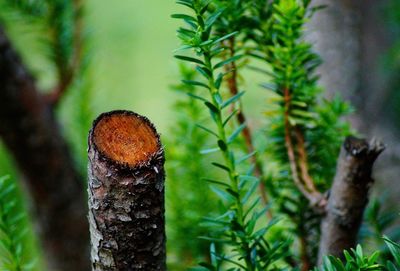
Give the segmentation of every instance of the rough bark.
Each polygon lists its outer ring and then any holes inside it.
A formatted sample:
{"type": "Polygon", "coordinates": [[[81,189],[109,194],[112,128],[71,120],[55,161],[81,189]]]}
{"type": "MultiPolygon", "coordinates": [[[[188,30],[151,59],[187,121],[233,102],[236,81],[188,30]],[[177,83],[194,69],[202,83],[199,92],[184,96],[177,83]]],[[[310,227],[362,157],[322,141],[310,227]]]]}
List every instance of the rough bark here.
{"type": "Polygon", "coordinates": [[[89,266],[88,254],[89,248],[89,237],[85,211],[85,199],[83,181],[75,169],[66,144],[61,135],[51,112],[36,89],[34,81],[21,62],[2,29],[0,29],[0,135],[5,144],[12,154],[23,175],[32,197],[45,254],[47,257],[49,270],[87,270],[89,266]]]}
{"type": "Polygon", "coordinates": [[[126,111],[113,111],[108,113],[101,114],[95,121],[89,135],[89,218],[92,248],[91,253],[92,269],[97,271],[128,270],[166,270],[165,257],[164,200],[164,152],[158,135],[154,127],[148,119],[132,112],[126,111]]]}
{"type": "Polygon", "coordinates": [[[355,247],[358,230],[362,221],[363,213],[368,201],[368,193],[373,181],[371,176],[373,164],[380,153],[384,150],[384,146],[380,143],[375,141],[368,142],[362,139],[358,139],[353,137],[348,137],[343,146],[339,157],[336,174],[329,196],[325,216],[322,221],[321,226],[321,236],[318,260],[320,265],[324,255],[332,255],[342,257],[343,250],[355,247]]]}

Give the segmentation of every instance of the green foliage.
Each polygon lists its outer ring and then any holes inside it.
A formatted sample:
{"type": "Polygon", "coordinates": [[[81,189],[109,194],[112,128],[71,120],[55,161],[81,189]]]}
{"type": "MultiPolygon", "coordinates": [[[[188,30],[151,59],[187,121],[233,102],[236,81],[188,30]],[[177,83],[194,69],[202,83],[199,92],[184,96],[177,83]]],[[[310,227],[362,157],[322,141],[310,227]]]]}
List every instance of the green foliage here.
{"type": "Polygon", "coordinates": [[[325,190],[329,188],[334,176],[336,169],[336,161],[342,144],[345,137],[354,133],[350,128],[349,123],[342,120],[342,117],[348,115],[352,112],[352,108],[338,96],[335,96],[331,101],[325,100],[315,106],[315,111],[316,115],[315,122],[315,126],[307,130],[306,135],[308,159],[309,157],[310,172],[321,189],[325,190]]]}
{"type": "Polygon", "coordinates": [[[364,256],[361,246],[357,246],[356,250],[351,249],[351,253],[344,251],[345,260],[345,264],[339,259],[332,256],[325,257],[323,265],[319,269],[317,268],[314,270],[329,271],[340,271],[367,270],[376,271],[380,270],[384,270],[382,265],[377,263],[377,259],[379,255],[379,252],[376,252],[370,256],[364,256]]]}
{"type": "Polygon", "coordinates": [[[72,80],[75,72],[79,67],[79,63],[81,59],[81,49],[83,41],[82,36],[82,29],[81,21],[83,12],[80,0],[69,1],[67,0],[39,0],[35,1],[25,0],[0,0],[0,6],[3,12],[0,12],[0,18],[7,24],[12,19],[6,19],[9,17],[18,17],[19,24],[26,24],[31,26],[40,32],[42,51],[54,69],[58,85],[53,88],[68,86],[72,80]]]}
{"type": "Polygon", "coordinates": [[[86,37],[82,50],[83,50],[83,54],[80,65],[74,77],[74,81],[63,99],[58,109],[58,114],[63,127],[68,127],[62,131],[72,151],[73,156],[77,166],[82,176],[87,176],[87,136],[91,127],[92,122],[95,117],[93,101],[94,96],[93,87],[93,82],[94,78],[92,68],[93,68],[92,61],[93,57],[91,53],[92,46],[89,37],[86,37]]]}
{"type": "Polygon", "coordinates": [[[391,240],[398,242],[400,239],[400,229],[396,225],[398,218],[396,210],[389,206],[383,204],[387,199],[387,195],[383,195],[378,198],[372,199],[365,211],[364,217],[364,221],[360,230],[359,237],[359,241],[367,251],[379,250],[381,258],[385,261],[392,259],[392,255],[382,236],[388,235],[391,240]]]}
{"type": "MultiPolygon", "coordinates": [[[[173,270],[179,270],[201,261],[205,261],[208,257],[208,241],[198,238],[200,236],[205,236],[209,229],[202,224],[202,218],[216,212],[217,201],[207,186],[203,185],[204,171],[208,164],[207,157],[200,153],[203,146],[207,145],[211,139],[208,133],[204,133],[196,123],[204,123],[205,115],[201,105],[196,102],[196,98],[190,96],[181,98],[174,106],[177,113],[177,119],[172,130],[174,136],[172,141],[165,137],[166,147],[166,159],[171,162],[167,164],[168,185],[167,190],[167,224],[171,226],[167,227],[169,257],[169,268],[173,270]]],[[[198,91],[194,86],[182,83],[172,87],[179,94],[196,95],[198,91]]],[[[196,80],[197,76],[196,72],[182,64],[180,70],[182,77],[188,81],[196,80]]]]}
{"type": "Polygon", "coordinates": [[[318,190],[325,191],[329,188],[335,172],[336,162],[342,142],[345,136],[351,134],[348,124],[341,121],[341,117],[351,112],[350,107],[337,97],[331,101],[321,100],[320,95],[322,91],[318,86],[318,77],[314,72],[321,62],[318,56],[312,50],[312,46],[303,39],[304,26],[317,8],[310,6],[310,1],[287,0],[279,0],[272,3],[269,11],[270,16],[267,22],[260,24],[260,31],[268,38],[263,45],[256,46],[251,55],[266,62],[269,67],[257,69],[272,79],[262,86],[271,92],[270,105],[266,112],[268,118],[267,135],[268,146],[266,147],[272,159],[278,163],[274,170],[275,172],[268,186],[277,203],[279,211],[285,214],[292,222],[291,229],[303,245],[297,255],[308,258],[315,263],[317,249],[320,217],[310,206],[309,199],[304,198],[304,192],[300,192],[293,169],[300,170],[297,174],[302,182],[306,182],[304,175],[308,174],[318,190]],[[296,160],[291,162],[289,158],[288,152],[293,152],[296,160]],[[300,163],[305,167],[306,172],[300,167],[300,163]],[[304,158],[299,157],[304,153],[304,158]]]}
{"type": "Polygon", "coordinates": [[[388,238],[384,236],[384,241],[390,252],[391,256],[394,260],[384,260],[381,264],[379,261],[380,252],[376,251],[369,256],[364,255],[363,250],[359,244],[356,249],[351,249],[351,252],[345,251],[344,252],[345,261],[344,262],[338,258],[332,256],[328,256],[324,258],[323,265],[319,268],[313,269],[316,271],[353,271],[357,270],[364,271],[370,270],[371,271],[394,271],[399,270],[400,266],[400,245],[394,242],[388,238]]]}
{"type": "MultiPolygon", "coordinates": [[[[383,3],[384,5],[384,13],[383,20],[386,24],[386,34],[392,36],[391,43],[391,47],[388,48],[387,52],[384,52],[383,58],[384,60],[383,72],[387,78],[388,83],[389,82],[388,86],[390,93],[386,95],[385,105],[385,110],[388,115],[394,118],[394,123],[399,124],[398,120],[400,116],[400,94],[399,96],[400,81],[398,75],[400,71],[400,41],[399,37],[400,31],[400,5],[399,1],[395,0],[391,0],[383,3]]],[[[397,125],[396,124],[397,130],[400,127],[397,125]]]]}
{"type": "MultiPolygon", "coordinates": [[[[52,90],[47,89],[43,91],[62,92],[67,92],[60,108],[57,108],[61,123],[68,128],[63,131],[70,144],[75,159],[83,176],[86,176],[86,156],[87,134],[94,116],[91,103],[93,97],[91,92],[93,76],[90,67],[92,57],[90,40],[88,38],[87,31],[82,22],[84,16],[82,1],[78,0],[71,1],[63,0],[41,0],[37,1],[19,0],[0,0],[0,16],[6,24],[12,26],[10,22],[17,18],[18,25],[29,24],[32,28],[39,29],[39,38],[41,42],[41,57],[50,63],[52,76],[52,90]]],[[[32,71],[42,73],[46,68],[42,66],[43,71],[32,71]]]]}
{"type": "Polygon", "coordinates": [[[70,147],[77,166],[82,176],[87,176],[87,136],[94,118],[94,113],[92,101],[93,97],[92,86],[92,77],[89,71],[85,68],[79,75],[64,98],[58,112],[63,127],[68,127],[68,129],[64,129],[63,132],[70,147]]]}
{"type": "MultiPolygon", "coordinates": [[[[226,73],[220,71],[220,69],[239,59],[242,55],[234,55],[227,58],[222,57],[224,41],[234,36],[237,32],[230,33],[220,36],[214,30],[214,25],[224,11],[224,7],[212,5],[211,1],[191,0],[180,0],[176,2],[191,9],[192,14],[175,14],[171,17],[183,19],[187,26],[178,28],[178,37],[182,40],[183,46],[176,51],[180,53],[183,50],[192,49],[196,55],[190,56],[180,54],[175,57],[193,64],[201,79],[197,80],[182,80],[185,84],[203,89],[208,93],[208,97],[204,94],[200,96],[190,95],[202,102],[209,111],[214,127],[202,129],[216,138],[216,147],[203,152],[207,153],[219,151],[221,153],[223,162],[213,162],[212,165],[226,173],[228,181],[210,180],[212,187],[224,204],[225,213],[216,218],[207,219],[210,226],[214,229],[213,236],[203,238],[213,242],[223,244],[227,253],[219,252],[212,245],[211,254],[211,263],[201,263],[203,268],[209,270],[220,270],[225,262],[232,265],[233,270],[267,270],[271,267],[276,255],[281,255],[282,243],[271,246],[265,238],[265,234],[275,221],[272,221],[265,226],[256,227],[257,222],[265,213],[265,209],[257,210],[259,198],[253,195],[260,181],[248,173],[239,173],[243,159],[237,159],[237,154],[234,150],[233,145],[245,125],[235,126],[231,121],[233,113],[228,111],[231,106],[239,101],[243,93],[241,92],[232,97],[224,99],[221,90],[221,83],[226,73]],[[234,126],[233,130],[229,132],[229,126],[234,126]]],[[[252,154],[244,156],[248,159],[252,154]]]]}
{"type": "Polygon", "coordinates": [[[32,253],[26,250],[26,249],[28,235],[29,227],[26,220],[26,213],[21,207],[21,202],[19,202],[20,198],[16,197],[16,184],[7,177],[1,177],[0,180],[0,270],[15,271],[34,270],[37,264],[37,260],[31,257],[32,253]]]}

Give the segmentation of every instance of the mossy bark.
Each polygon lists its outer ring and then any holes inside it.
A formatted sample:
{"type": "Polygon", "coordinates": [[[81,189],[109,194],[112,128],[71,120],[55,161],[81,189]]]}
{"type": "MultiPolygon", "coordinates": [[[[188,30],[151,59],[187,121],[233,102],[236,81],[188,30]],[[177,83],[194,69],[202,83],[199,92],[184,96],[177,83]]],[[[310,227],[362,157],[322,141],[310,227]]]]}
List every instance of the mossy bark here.
{"type": "Polygon", "coordinates": [[[92,251],[91,249],[92,269],[97,271],[128,270],[166,270],[165,257],[164,200],[164,153],[157,132],[148,119],[132,112],[124,111],[114,111],[100,115],[95,121],[89,135],[89,189],[89,217],[92,251]]]}

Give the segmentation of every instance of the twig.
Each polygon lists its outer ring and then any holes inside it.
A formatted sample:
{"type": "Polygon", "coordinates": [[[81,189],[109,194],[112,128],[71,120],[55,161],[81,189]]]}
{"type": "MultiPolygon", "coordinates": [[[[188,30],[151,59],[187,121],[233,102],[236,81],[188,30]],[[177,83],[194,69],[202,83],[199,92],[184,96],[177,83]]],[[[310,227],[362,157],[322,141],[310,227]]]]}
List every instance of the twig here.
{"type": "MultiPolygon", "coordinates": [[[[241,101],[239,101],[239,109],[236,115],[237,122],[241,125],[246,124],[246,125],[242,131],[242,134],[245,141],[246,147],[248,153],[253,153],[255,150],[252,139],[252,133],[247,123],[246,122],[246,118],[243,112],[242,105],[241,101]]],[[[264,176],[263,169],[256,152],[249,160],[254,164],[254,175],[260,180],[259,189],[262,201],[264,205],[268,205],[269,200],[266,193],[266,189],[263,178],[264,176]]],[[[231,73],[227,81],[228,87],[232,96],[236,95],[238,94],[237,75],[237,68],[234,60],[227,68],[231,73]]],[[[230,57],[233,57],[235,54],[235,38],[231,37],[228,41],[228,46],[230,53],[230,57]]],[[[267,214],[268,218],[272,218],[272,215],[270,209],[268,209],[267,214]]]]}
{"type": "Polygon", "coordinates": [[[306,271],[310,270],[312,265],[311,262],[310,258],[307,251],[308,245],[308,243],[305,236],[303,235],[301,236],[300,237],[300,245],[301,249],[300,253],[301,263],[302,261],[301,271],[306,271]]]}
{"type": "Polygon", "coordinates": [[[325,196],[320,193],[316,188],[314,182],[309,174],[307,156],[305,149],[304,142],[304,137],[298,127],[292,127],[289,121],[290,93],[289,89],[285,87],[284,91],[284,105],[285,109],[284,116],[285,144],[287,150],[289,161],[290,166],[293,178],[295,184],[300,191],[309,201],[312,206],[319,208],[322,212],[326,204],[325,196]],[[294,145],[292,141],[292,128],[294,128],[294,132],[297,140],[298,161],[296,157],[294,150],[294,145]],[[299,175],[298,166],[300,169],[301,179],[299,175]]]}
{"type": "Polygon", "coordinates": [[[311,202],[312,206],[317,207],[322,214],[327,203],[327,198],[316,188],[315,183],[309,173],[307,154],[305,149],[304,136],[300,129],[298,127],[295,129],[295,133],[297,141],[297,149],[299,156],[298,160],[302,178],[308,189],[313,196],[313,202],[311,202]]]}
{"type": "MultiPolygon", "coordinates": [[[[59,81],[55,88],[49,93],[44,96],[46,100],[53,108],[57,105],[73,81],[79,68],[81,63],[83,47],[82,42],[82,27],[83,29],[82,15],[83,7],[82,0],[74,0],[73,3],[74,23],[73,34],[73,54],[71,58],[71,63],[66,67],[58,67],[59,81]]],[[[59,65],[64,65],[64,63],[56,63],[59,65]]]]}
{"type": "Polygon", "coordinates": [[[289,112],[290,96],[289,89],[285,87],[284,92],[284,104],[285,108],[284,117],[285,142],[285,144],[287,151],[289,162],[290,167],[294,182],[297,187],[304,196],[311,202],[315,201],[312,194],[308,191],[302,182],[299,176],[298,172],[297,163],[294,151],[294,148],[291,136],[291,126],[289,122],[289,112]]]}
{"type": "Polygon", "coordinates": [[[305,150],[304,137],[304,136],[298,127],[296,127],[295,132],[296,137],[297,141],[297,149],[299,156],[299,165],[303,181],[310,192],[315,193],[319,193],[316,188],[314,182],[309,174],[308,163],[307,158],[307,154],[305,150]]]}

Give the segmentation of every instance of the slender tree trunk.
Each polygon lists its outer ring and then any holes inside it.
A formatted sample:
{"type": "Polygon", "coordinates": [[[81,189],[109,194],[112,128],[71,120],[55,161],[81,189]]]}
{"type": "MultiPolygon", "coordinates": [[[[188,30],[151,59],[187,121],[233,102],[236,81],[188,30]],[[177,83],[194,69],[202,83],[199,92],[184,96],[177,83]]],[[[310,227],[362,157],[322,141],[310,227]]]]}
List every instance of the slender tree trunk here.
{"type": "Polygon", "coordinates": [[[321,236],[318,260],[320,265],[325,255],[343,256],[343,250],[355,247],[359,228],[362,221],[363,213],[368,201],[368,192],[373,183],[371,175],[374,162],[379,155],[384,149],[383,145],[375,141],[368,142],[364,140],[352,137],[348,137],[345,142],[340,154],[335,178],[331,189],[326,210],[326,214],[322,221],[321,228],[321,236]]]}
{"type": "Polygon", "coordinates": [[[148,119],[129,111],[113,111],[108,113],[101,114],[95,121],[89,135],[89,218],[92,248],[91,252],[92,268],[97,271],[106,271],[141,270],[145,271],[160,270],[166,270],[165,246],[164,211],[164,154],[159,137],[154,127],[148,119]]]}
{"type": "Polygon", "coordinates": [[[86,208],[83,181],[75,169],[66,144],[60,133],[52,112],[36,88],[33,79],[22,64],[20,59],[12,47],[4,32],[0,26],[0,136],[14,157],[23,175],[33,199],[33,206],[36,212],[41,238],[47,258],[50,270],[64,271],[79,270],[88,270],[89,266],[88,254],[89,242],[88,226],[86,218],[86,208]]]}

